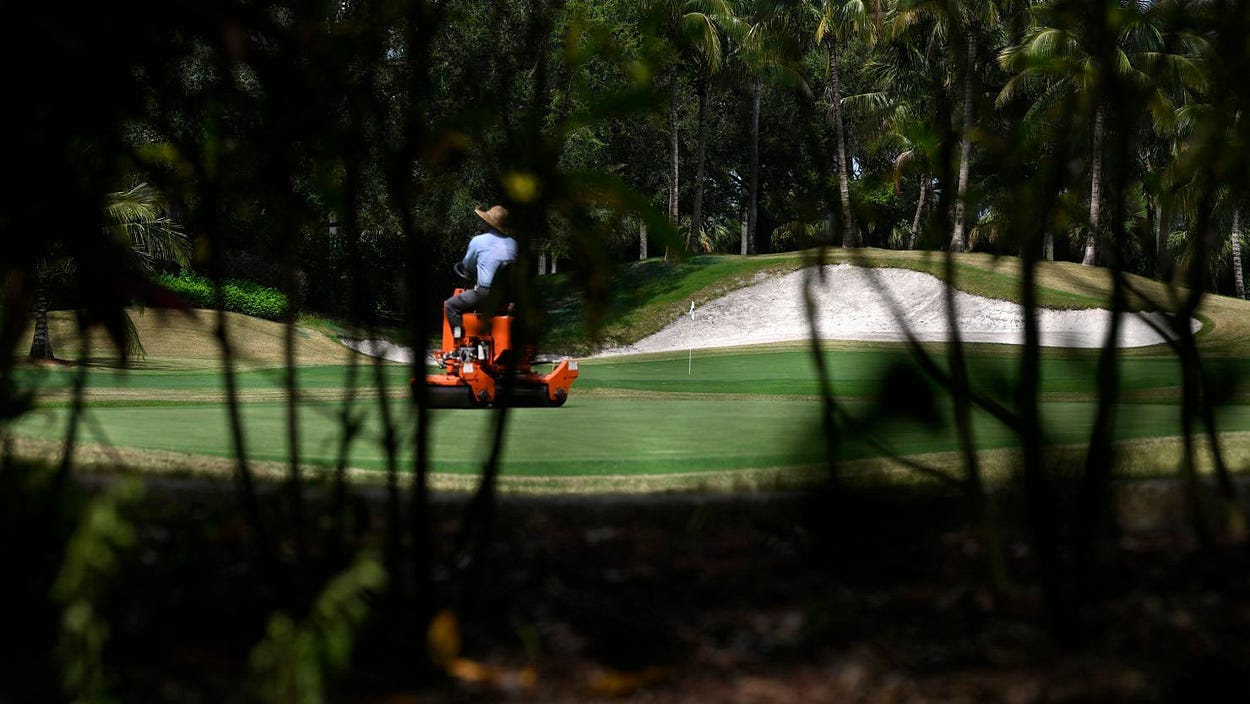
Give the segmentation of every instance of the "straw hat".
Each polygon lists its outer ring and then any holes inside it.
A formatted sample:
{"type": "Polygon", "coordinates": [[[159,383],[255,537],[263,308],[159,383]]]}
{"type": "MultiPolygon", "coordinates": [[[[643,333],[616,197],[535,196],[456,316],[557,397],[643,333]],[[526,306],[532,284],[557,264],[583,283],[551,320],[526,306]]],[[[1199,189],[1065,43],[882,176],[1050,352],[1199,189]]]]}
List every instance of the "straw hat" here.
{"type": "Polygon", "coordinates": [[[475,209],[475,213],[485,222],[492,227],[502,233],[506,233],[505,225],[508,215],[508,210],[504,207],[500,205],[496,205],[485,211],[479,209],[475,209]]]}

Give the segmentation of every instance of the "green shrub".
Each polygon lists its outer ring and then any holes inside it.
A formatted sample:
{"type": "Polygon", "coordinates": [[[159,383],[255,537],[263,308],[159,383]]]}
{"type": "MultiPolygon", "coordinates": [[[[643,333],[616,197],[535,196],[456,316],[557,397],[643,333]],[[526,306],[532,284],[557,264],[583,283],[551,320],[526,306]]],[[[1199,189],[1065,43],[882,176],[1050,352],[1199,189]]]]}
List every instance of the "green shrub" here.
{"type": "Polygon", "coordinates": [[[183,272],[177,275],[163,275],[158,279],[162,285],[185,299],[193,307],[211,309],[221,309],[279,322],[284,318],[288,305],[286,296],[279,291],[253,282],[241,280],[227,280],[222,283],[222,303],[218,306],[215,287],[210,279],[190,272],[183,272]]]}

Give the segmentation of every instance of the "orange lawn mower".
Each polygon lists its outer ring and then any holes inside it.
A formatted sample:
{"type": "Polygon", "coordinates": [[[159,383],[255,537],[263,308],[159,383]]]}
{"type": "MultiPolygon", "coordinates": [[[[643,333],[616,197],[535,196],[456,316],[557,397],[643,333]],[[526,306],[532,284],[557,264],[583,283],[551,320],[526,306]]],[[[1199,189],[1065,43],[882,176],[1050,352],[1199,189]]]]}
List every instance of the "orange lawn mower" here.
{"type": "MultiPolygon", "coordinates": [[[[430,374],[425,377],[426,406],[430,408],[484,408],[489,406],[528,407],[560,407],[566,402],[572,382],[579,376],[577,361],[568,357],[552,360],[535,357],[533,345],[526,345],[524,350],[513,349],[512,329],[515,317],[513,304],[506,304],[502,313],[491,316],[471,312],[463,314],[461,338],[455,337],[444,309],[441,351],[435,355],[443,373],[430,374]],[[553,370],[546,374],[534,372],[534,364],[554,364],[553,370]]],[[[466,289],[457,288],[453,295],[457,295],[466,289]]]]}

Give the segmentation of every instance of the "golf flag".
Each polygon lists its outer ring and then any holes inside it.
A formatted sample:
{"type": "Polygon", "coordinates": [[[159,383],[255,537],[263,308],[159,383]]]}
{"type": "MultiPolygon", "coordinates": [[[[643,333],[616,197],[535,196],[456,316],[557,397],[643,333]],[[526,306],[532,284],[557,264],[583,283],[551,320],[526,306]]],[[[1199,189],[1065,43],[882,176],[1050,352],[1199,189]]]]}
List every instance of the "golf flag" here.
{"type": "MultiPolygon", "coordinates": [[[[688,375],[692,374],[692,348],[688,348],[688,375]]],[[[690,308],[688,312],[689,317],[693,322],[695,309],[695,304],[692,300],[690,303],[690,308]]]]}

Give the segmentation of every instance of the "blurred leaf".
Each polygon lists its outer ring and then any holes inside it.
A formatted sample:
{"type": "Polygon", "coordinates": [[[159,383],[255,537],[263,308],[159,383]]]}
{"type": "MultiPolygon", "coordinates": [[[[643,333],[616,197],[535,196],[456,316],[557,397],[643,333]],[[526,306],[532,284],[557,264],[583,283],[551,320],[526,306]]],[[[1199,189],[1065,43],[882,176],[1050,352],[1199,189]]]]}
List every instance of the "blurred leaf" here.
{"type": "Polygon", "coordinates": [[[1244,381],[1245,371],[1240,359],[1218,359],[1204,360],[1204,380],[1203,389],[1213,406],[1218,407],[1237,403],[1240,395],[1244,389],[1244,381]]]}
{"type": "Polygon", "coordinates": [[[4,377],[0,389],[0,423],[14,419],[26,413],[33,408],[33,392],[16,390],[12,377],[4,377]]]}
{"type": "Polygon", "coordinates": [[[937,404],[937,397],[933,384],[914,364],[900,361],[891,365],[883,376],[877,403],[875,407],[877,415],[883,418],[899,418],[917,421],[932,432],[942,428],[943,419],[937,404]]]}
{"type": "Polygon", "coordinates": [[[325,680],[344,671],[350,663],[356,631],[369,613],[369,597],[385,587],[387,580],[385,571],[374,556],[366,555],[358,558],[354,564],[330,580],[317,599],[305,621],[298,624],[287,614],[280,612],[273,614],[268,621],[265,638],[253,648],[250,657],[250,683],[252,691],[259,700],[277,702],[302,701],[324,701],[325,680]]]}
{"type": "Polygon", "coordinates": [[[586,686],[587,693],[593,696],[621,697],[632,693],[641,688],[660,682],[668,676],[668,670],[655,666],[649,666],[640,670],[628,672],[609,669],[603,669],[592,676],[586,686]]]}
{"type": "Polygon", "coordinates": [[[440,666],[447,667],[458,657],[461,651],[462,643],[458,619],[452,610],[445,609],[438,612],[431,621],[427,634],[427,647],[430,659],[440,666]]]}
{"type": "Polygon", "coordinates": [[[116,482],[87,506],[66,550],[65,558],[52,591],[53,599],[63,606],[56,653],[61,667],[62,686],[69,699],[76,702],[95,702],[105,700],[108,682],[103,657],[103,649],[109,637],[109,628],[96,607],[107,598],[110,588],[116,580],[122,557],[136,542],[135,529],[122,513],[124,507],[138,500],[143,495],[143,485],[136,478],[116,482]]]}
{"type": "Polygon", "coordinates": [[[511,172],[503,176],[503,184],[510,198],[518,203],[526,203],[533,202],[539,195],[541,191],[541,184],[537,176],[531,173],[511,172]]]}
{"type": "Polygon", "coordinates": [[[537,682],[538,676],[537,670],[532,667],[511,668],[492,665],[464,658],[456,658],[447,664],[447,672],[455,678],[463,682],[488,686],[498,690],[513,691],[532,688],[537,682]]]}

